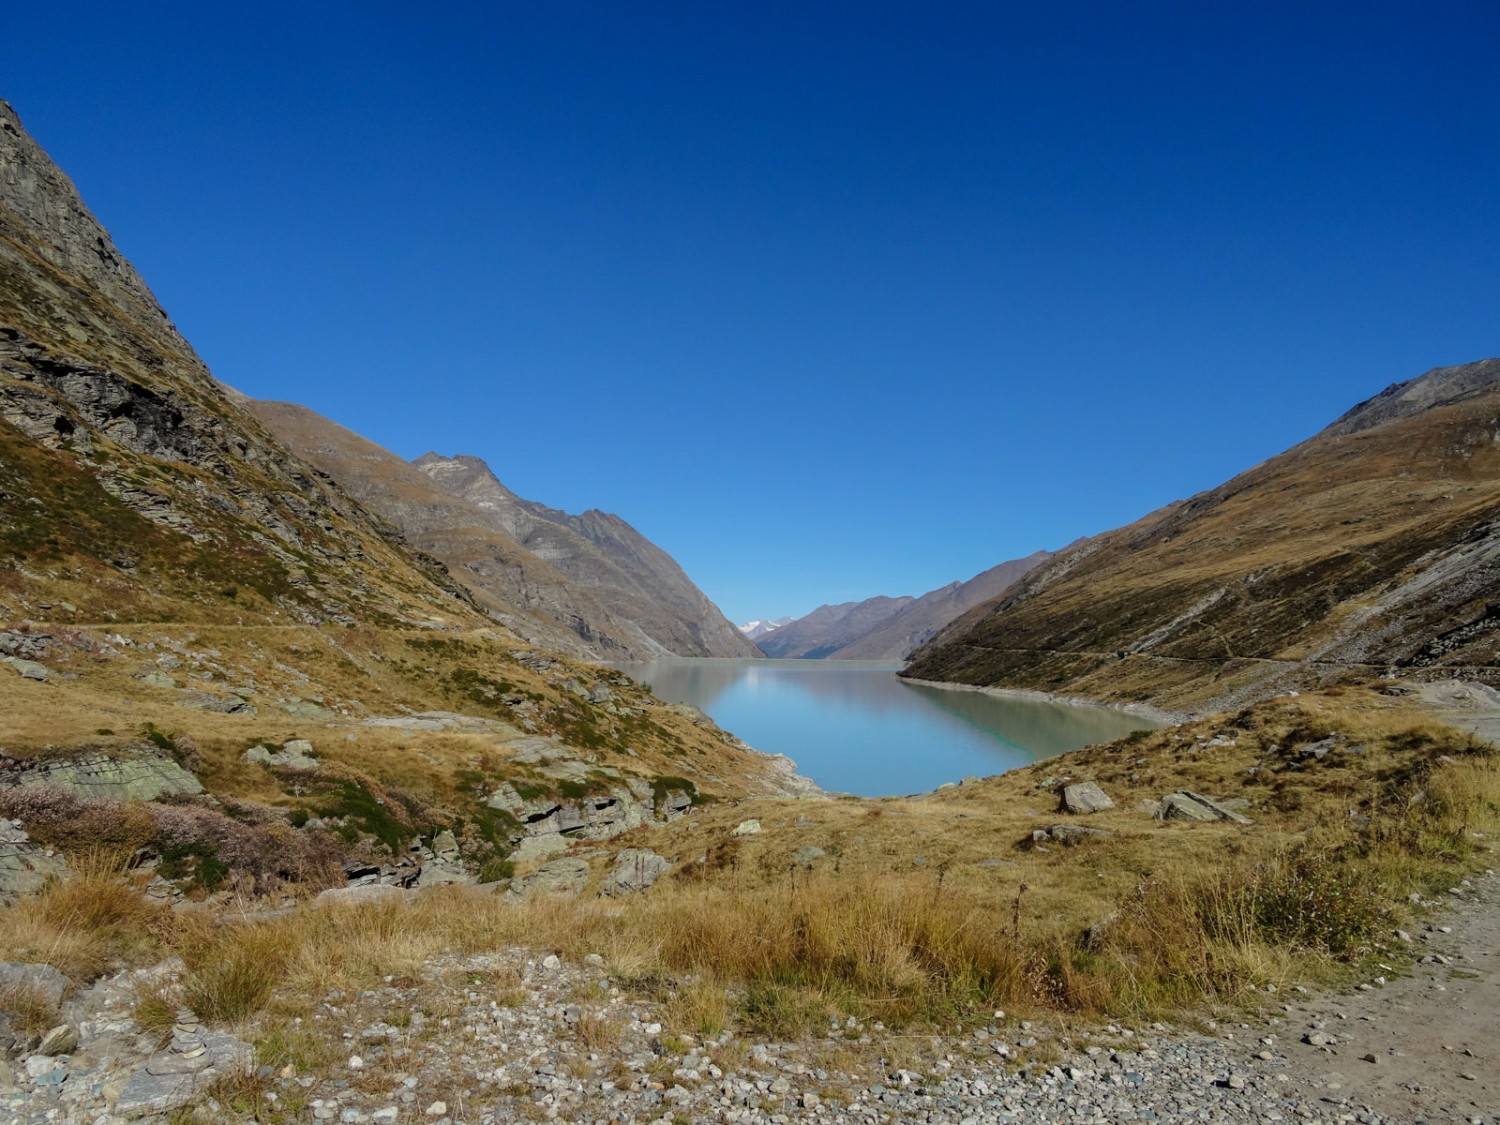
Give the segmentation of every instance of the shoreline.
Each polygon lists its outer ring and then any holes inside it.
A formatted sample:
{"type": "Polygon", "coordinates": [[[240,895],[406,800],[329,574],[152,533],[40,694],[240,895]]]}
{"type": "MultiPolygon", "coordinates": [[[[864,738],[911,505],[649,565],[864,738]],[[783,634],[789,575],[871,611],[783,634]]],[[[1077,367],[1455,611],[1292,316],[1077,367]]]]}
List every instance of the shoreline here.
{"type": "Polygon", "coordinates": [[[1175,726],[1194,717],[1189,713],[1168,711],[1143,703],[1112,703],[1076,696],[1070,696],[1033,689],[1013,689],[904,677],[897,677],[907,683],[948,690],[976,692],[1002,698],[1052,703],[1074,707],[1088,707],[1124,713],[1163,726],[1175,726]]]}

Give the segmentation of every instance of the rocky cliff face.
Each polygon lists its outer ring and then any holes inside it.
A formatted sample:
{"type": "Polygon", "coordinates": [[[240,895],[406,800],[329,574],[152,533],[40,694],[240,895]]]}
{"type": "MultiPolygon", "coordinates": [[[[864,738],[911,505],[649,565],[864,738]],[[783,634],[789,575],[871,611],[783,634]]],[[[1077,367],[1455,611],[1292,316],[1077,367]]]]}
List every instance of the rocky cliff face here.
{"type": "Polygon", "coordinates": [[[915,655],[908,676],[1053,691],[1115,701],[1147,701],[1177,709],[1230,707],[1283,691],[1352,676],[1463,676],[1494,683],[1500,674],[1500,362],[1490,360],[1433,371],[1375,396],[1313,438],[1218,487],[1061,553],[999,598],[962,617],[915,655]]]}
{"type": "Polygon", "coordinates": [[[473,610],[444,585],[440,569],[402,551],[389,534],[231,402],[81,201],[74,187],[25,133],[10,106],[0,103],[0,418],[0,549],[33,561],[67,561],[44,577],[22,566],[15,589],[24,608],[27,590],[39,583],[94,617],[116,614],[144,599],[178,620],[289,616],[302,621],[351,621],[360,612],[416,621],[438,614],[472,618],[473,610]]]}

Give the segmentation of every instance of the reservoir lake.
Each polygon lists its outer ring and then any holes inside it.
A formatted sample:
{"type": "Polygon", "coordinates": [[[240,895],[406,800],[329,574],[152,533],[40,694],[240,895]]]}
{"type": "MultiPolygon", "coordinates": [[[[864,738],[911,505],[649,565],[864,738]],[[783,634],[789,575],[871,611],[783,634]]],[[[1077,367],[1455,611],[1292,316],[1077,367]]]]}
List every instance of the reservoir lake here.
{"type": "Polygon", "coordinates": [[[667,702],[693,704],[755,749],[792,758],[800,773],[827,790],[866,796],[891,796],[924,792],[967,776],[996,774],[1092,743],[1109,741],[1155,724],[1117,710],[930,687],[901,681],[895,674],[901,664],[866,661],[697,659],[675,659],[617,665],[667,702]]]}

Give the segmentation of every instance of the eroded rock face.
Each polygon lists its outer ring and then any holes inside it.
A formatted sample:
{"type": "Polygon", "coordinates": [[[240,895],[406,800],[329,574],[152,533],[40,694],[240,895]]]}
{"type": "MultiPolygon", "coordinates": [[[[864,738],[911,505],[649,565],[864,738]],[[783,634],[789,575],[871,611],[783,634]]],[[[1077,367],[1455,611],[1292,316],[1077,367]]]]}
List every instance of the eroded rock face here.
{"type": "Polygon", "coordinates": [[[201,795],[204,788],[191,773],[170,760],[141,750],[132,755],[110,756],[97,752],[40,761],[14,762],[0,770],[0,787],[46,785],[71,791],[88,798],[149,801],[171,795],[201,795]]]}

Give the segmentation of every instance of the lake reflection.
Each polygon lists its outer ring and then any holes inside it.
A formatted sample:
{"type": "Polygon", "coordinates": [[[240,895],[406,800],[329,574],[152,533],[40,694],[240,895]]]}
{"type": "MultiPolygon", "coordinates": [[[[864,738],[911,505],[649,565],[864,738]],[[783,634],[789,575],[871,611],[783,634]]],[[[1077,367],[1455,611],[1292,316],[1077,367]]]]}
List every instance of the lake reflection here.
{"type": "Polygon", "coordinates": [[[631,676],[650,685],[660,699],[694,704],[756,749],[789,755],[802,773],[827,789],[867,796],[894,795],[925,791],[969,775],[991,775],[1091,743],[1110,740],[1151,724],[1113,710],[997,697],[975,692],[947,690],[906,683],[895,676],[900,664],[854,661],[676,659],[620,666],[631,676]]]}

